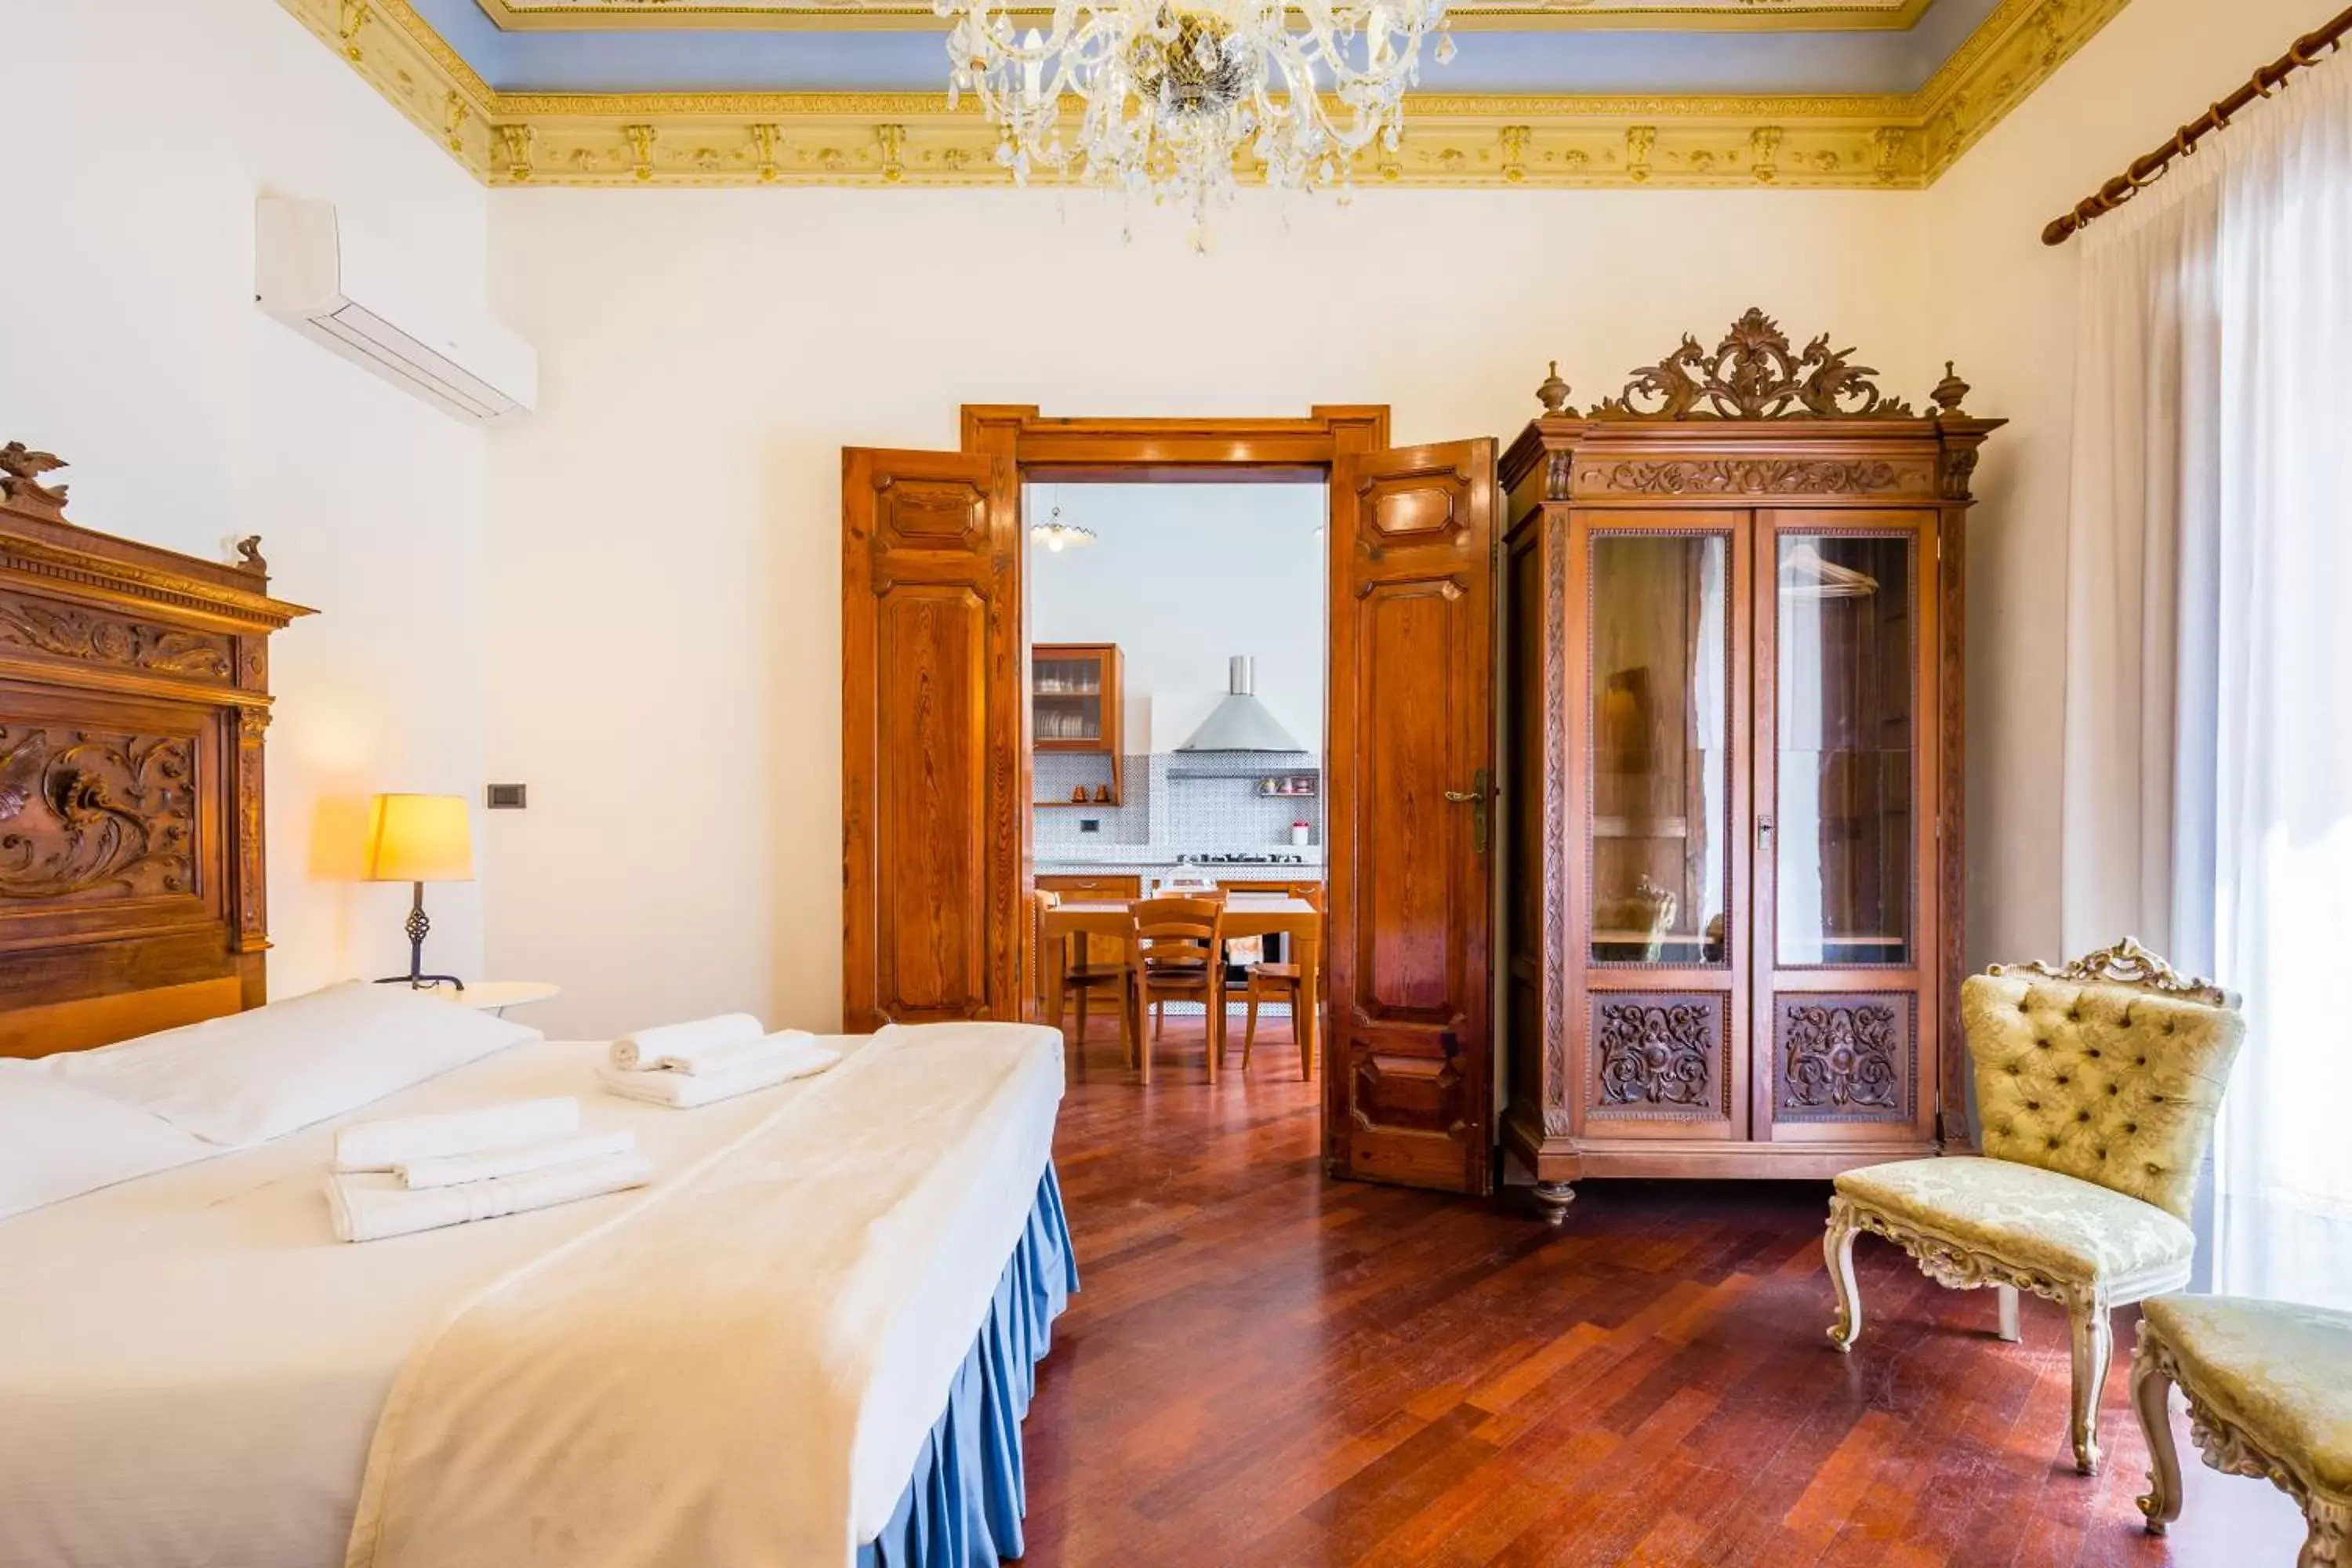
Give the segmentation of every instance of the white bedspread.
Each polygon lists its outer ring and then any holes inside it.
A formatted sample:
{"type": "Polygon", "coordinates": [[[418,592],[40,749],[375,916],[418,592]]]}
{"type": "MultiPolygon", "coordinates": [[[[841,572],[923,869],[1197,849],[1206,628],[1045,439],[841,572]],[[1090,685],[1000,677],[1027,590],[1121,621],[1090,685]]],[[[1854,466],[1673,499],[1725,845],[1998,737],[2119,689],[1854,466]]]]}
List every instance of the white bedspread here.
{"type": "MultiPolygon", "coordinates": [[[[637,1202],[824,1080],[808,1079],[685,1114],[591,1092],[604,1045],[541,1042],[520,1046],[358,1111],[344,1121],[453,1110],[502,1099],[578,1093],[589,1129],[630,1128],[656,1169],[649,1189],[358,1247],[335,1243],[319,1186],[336,1122],[0,1222],[0,1564],[329,1568],[343,1560],[369,1447],[388,1390],[409,1352],[463,1301],[637,1202]]],[[[1047,1157],[1060,1079],[1055,1048],[1004,1132],[1003,1168],[1026,1164],[1030,1190],[1002,1184],[973,1198],[992,1211],[949,1239],[892,1328],[868,1421],[859,1426],[855,1466],[855,1525],[863,1540],[885,1523],[955,1366],[977,1329],[971,1279],[994,1283],[1010,1241],[986,1257],[979,1233],[1015,1235],[1047,1157]]]]}

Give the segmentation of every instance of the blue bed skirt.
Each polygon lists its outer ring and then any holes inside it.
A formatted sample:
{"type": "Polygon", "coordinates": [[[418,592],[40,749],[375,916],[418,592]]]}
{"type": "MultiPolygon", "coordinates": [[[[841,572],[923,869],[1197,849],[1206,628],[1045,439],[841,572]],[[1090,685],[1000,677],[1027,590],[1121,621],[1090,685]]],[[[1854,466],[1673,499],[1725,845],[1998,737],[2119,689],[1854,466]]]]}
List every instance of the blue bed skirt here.
{"type": "Polygon", "coordinates": [[[1024,1556],[1025,1497],[1021,1426],[1034,1391],[1034,1364],[1050,1351],[1052,1324],[1079,1284],[1056,1173],[1047,1164],[1024,1230],[999,1279],[987,1320],[956,1373],[943,1413],[931,1429],[908,1486],[881,1535],[858,1549],[857,1568],[997,1568],[1002,1559],[1024,1556]]]}

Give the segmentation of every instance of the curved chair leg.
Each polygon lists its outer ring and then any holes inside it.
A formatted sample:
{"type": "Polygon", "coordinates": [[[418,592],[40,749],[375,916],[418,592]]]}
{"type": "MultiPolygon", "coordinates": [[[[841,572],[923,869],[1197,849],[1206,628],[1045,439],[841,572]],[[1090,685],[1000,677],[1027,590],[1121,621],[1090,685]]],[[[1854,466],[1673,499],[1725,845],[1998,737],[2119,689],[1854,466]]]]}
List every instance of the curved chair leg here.
{"type": "Polygon", "coordinates": [[[2099,1403],[2113,1352],[2109,1307],[2103,1295],[2088,1293],[2074,1298],[2068,1304],[2073,1354],[2072,1434],[2077,1470],[2084,1475],[2095,1474],[2102,1456],[2097,1433],[2099,1403]]]}
{"type": "Polygon", "coordinates": [[[2021,1340],[2019,1291],[2015,1285],[1996,1285],[1999,1318],[1998,1337],[2005,1342],[2014,1343],[2021,1340]]]}
{"type": "Polygon", "coordinates": [[[1853,1268],[1853,1248],[1858,1230],[1851,1207],[1843,1198],[1833,1198],[1824,1240],[1824,1258],[1837,1295],[1838,1319],[1828,1333],[1832,1343],[1841,1353],[1850,1352],[1862,1330],[1863,1319],[1858,1288],[1853,1268]]]}
{"type": "Polygon", "coordinates": [[[2308,1531],[2306,1541],[2297,1557],[2297,1568],[2335,1568],[2352,1563],[2352,1501],[2325,1498],[2315,1493],[2305,1500],[2305,1510],[2308,1531]]]}
{"type": "Polygon", "coordinates": [[[2144,1320],[2138,1326],[2130,1384],[2134,1406],[2150,1455],[2150,1491],[2137,1500],[2149,1533],[2163,1535],[2180,1514],[2182,1495],[2181,1472],[2170,1421],[2169,1394],[2172,1384],[2155,1352],[2148,1325],[2144,1320]]]}

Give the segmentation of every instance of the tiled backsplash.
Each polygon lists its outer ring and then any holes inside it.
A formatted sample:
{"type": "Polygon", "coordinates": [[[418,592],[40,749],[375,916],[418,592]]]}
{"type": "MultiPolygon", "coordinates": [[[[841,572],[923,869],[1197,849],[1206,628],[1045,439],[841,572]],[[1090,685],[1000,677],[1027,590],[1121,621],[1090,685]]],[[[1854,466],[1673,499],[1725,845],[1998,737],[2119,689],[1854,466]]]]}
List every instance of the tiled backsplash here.
{"type": "MultiPolygon", "coordinates": [[[[1148,756],[1123,757],[1122,805],[1105,805],[1039,806],[1035,810],[1035,843],[1041,847],[1150,844],[1150,802],[1153,794],[1148,756]],[[1099,821],[1099,832],[1082,833],[1081,819],[1099,821]]],[[[1073,788],[1108,782],[1108,757],[1098,753],[1040,752],[1033,756],[1034,800],[1066,800],[1073,788]]]]}
{"type": "MultiPolygon", "coordinates": [[[[1311,774],[1320,786],[1319,758],[1312,753],[1198,752],[1132,755],[1123,758],[1123,805],[1036,808],[1035,842],[1040,849],[1065,850],[1094,846],[1158,844],[1178,852],[1227,852],[1288,847],[1292,822],[1308,822],[1311,845],[1322,843],[1322,796],[1269,796],[1257,793],[1261,779],[1311,774]],[[1101,823],[1098,833],[1082,833],[1080,824],[1088,818],[1101,823]]],[[[1078,784],[1091,785],[1108,777],[1104,759],[1097,755],[1045,752],[1034,756],[1036,799],[1064,798],[1078,784]]]]}

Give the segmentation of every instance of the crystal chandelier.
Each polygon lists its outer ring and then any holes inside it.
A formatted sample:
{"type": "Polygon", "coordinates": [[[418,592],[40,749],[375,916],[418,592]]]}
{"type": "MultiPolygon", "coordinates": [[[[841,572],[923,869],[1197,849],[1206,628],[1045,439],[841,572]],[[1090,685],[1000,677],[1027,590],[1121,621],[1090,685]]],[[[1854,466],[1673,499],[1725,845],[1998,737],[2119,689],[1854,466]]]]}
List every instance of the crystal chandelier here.
{"type": "Polygon", "coordinates": [[[1007,0],[933,0],[937,14],[951,18],[950,105],[974,93],[1002,136],[996,157],[1022,184],[1040,169],[1081,183],[1192,207],[1194,245],[1205,247],[1208,210],[1231,200],[1237,158],[1253,157],[1276,187],[1304,191],[1349,186],[1350,161],[1376,140],[1392,153],[1400,141],[1404,93],[1417,83],[1423,37],[1434,32],[1441,64],[1454,54],[1441,0],[1054,0],[1051,31],[1017,33],[1007,0]],[[1079,111],[1066,136],[1065,106],[1079,111]]]}

